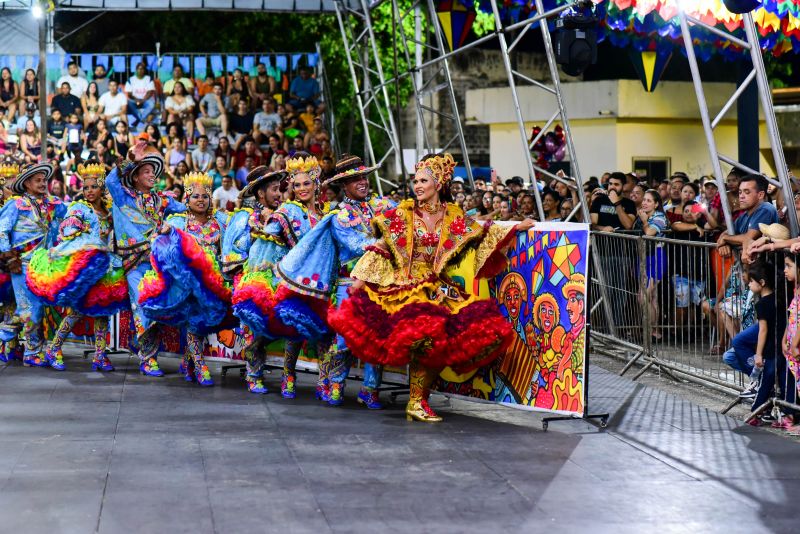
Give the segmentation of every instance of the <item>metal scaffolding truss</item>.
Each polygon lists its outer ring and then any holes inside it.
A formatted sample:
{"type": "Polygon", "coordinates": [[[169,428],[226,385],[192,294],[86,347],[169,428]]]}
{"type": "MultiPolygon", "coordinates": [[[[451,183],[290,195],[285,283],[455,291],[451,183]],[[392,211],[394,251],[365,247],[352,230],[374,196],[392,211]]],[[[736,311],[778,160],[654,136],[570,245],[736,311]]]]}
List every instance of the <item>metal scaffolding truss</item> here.
{"type": "MultiPolygon", "coordinates": [[[[382,166],[393,156],[395,178],[402,176],[402,153],[397,129],[395,124],[383,69],[378,52],[373,29],[370,9],[366,0],[361,0],[361,10],[354,9],[340,0],[335,3],[337,18],[341,32],[358,108],[364,131],[365,157],[369,163],[382,166]],[[373,143],[373,137],[384,141],[385,147],[381,153],[376,154],[376,147],[373,143]]],[[[396,186],[396,182],[381,176],[382,170],[378,170],[377,183],[378,192],[383,195],[383,185],[396,186]]]]}
{"type": "MultiPolygon", "coordinates": [[[[725,191],[725,182],[721,164],[725,163],[752,174],[760,174],[782,191],[786,205],[790,207],[794,205],[792,187],[775,116],[771,93],[765,69],[756,27],[751,13],[744,14],[743,19],[745,34],[745,41],[739,38],[687,15],[682,10],[679,15],[681,24],[682,35],[692,76],[703,127],[717,184],[720,191],[725,191]],[[757,85],[759,100],[766,123],[767,132],[778,178],[775,180],[753,169],[718,151],[714,133],[715,128],[743,93],[754,80],[757,85]],[[753,67],[751,71],[713,119],[710,114],[694,49],[691,32],[692,28],[698,28],[712,33],[727,40],[749,52],[753,67]]],[[[798,219],[795,209],[787,209],[787,215],[793,237],[799,235],[798,219]]],[[[724,198],[722,207],[727,227],[732,233],[733,226],[730,208],[724,198]]]]}
{"type": "MultiPolygon", "coordinates": [[[[589,221],[589,210],[582,193],[583,183],[560,82],[558,66],[555,57],[547,20],[576,5],[570,3],[545,12],[541,0],[536,0],[536,15],[504,28],[497,0],[491,0],[496,30],[455,50],[447,52],[441,27],[433,0],[413,0],[407,8],[396,0],[392,0],[395,19],[395,33],[401,37],[398,41],[408,65],[415,66],[397,76],[401,78],[411,75],[417,116],[417,153],[427,153],[436,149],[445,150],[458,145],[471,183],[472,173],[461,118],[454,92],[449,67],[449,58],[497,38],[502,55],[520,134],[520,147],[526,163],[530,183],[534,183],[537,174],[562,182],[578,193],[578,204],[570,215],[571,220],[580,209],[585,220],[589,221]],[[562,124],[571,167],[571,176],[561,177],[537,166],[532,156],[532,148],[557,119],[562,124]],[[538,26],[542,36],[549,67],[549,81],[536,80],[514,69],[511,58],[522,39],[530,29],[538,26]],[[529,141],[526,121],[521,109],[517,88],[519,84],[536,87],[551,97],[553,102],[553,112],[539,136],[529,141]],[[439,144],[430,130],[435,121],[448,121],[452,123],[453,137],[439,144]],[[449,110],[438,109],[432,101],[432,96],[445,91],[449,110]],[[409,38],[402,29],[405,21],[414,17],[416,31],[414,39],[409,38]],[[505,37],[519,31],[509,45],[505,37]],[[421,18],[425,16],[427,24],[423,26],[421,18]],[[423,50],[429,58],[423,61],[423,50]],[[423,27],[430,35],[424,35],[423,27]]],[[[379,99],[378,90],[384,91],[395,82],[394,78],[370,87],[358,86],[362,97],[371,102],[379,99]]],[[[538,189],[533,187],[538,213],[543,218],[542,200],[538,189]]],[[[373,135],[389,132],[379,124],[377,133],[365,116],[361,118],[373,128],[373,135]]],[[[351,70],[355,80],[355,73],[359,63],[352,63],[351,70]]],[[[372,4],[372,10],[382,2],[372,4]]]]}
{"type": "Polygon", "coordinates": [[[397,0],[392,0],[395,22],[394,33],[400,36],[399,43],[408,65],[414,65],[412,81],[418,123],[417,132],[417,146],[418,156],[438,150],[449,151],[458,146],[463,164],[466,168],[469,183],[473,185],[473,174],[451,76],[443,32],[438,20],[433,0],[414,0],[407,9],[401,7],[397,0]],[[430,130],[443,122],[450,123],[453,134],[449,139],[439,140],[430,130]],[[415,36],[410,40],[403,30],[406,20],[414,18],[415,36]],[[446,97],[448,110],[440,109],[436,101],[436,96],[443,93],[446,97]],[[423,11],[429,23],[423,26],[422,21],[423,11]],[[423,50],[431,59],[423,63],[423,50]]]}

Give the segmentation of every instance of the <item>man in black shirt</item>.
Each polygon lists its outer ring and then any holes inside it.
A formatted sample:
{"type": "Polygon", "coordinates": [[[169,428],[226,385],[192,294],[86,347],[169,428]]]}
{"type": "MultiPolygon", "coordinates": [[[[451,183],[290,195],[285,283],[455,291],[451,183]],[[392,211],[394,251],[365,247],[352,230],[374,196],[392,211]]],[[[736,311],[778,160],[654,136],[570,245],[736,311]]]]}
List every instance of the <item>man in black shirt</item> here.
{"type": "Polygon", "coordinates": [[[599,195],[593,200],[590,210],[592,229],[607,232],[613,232],[617,230],[627,230],[633,227],[636,217],[636,207],[634,201],[623,197],[623,188],[626,178],[622,172],[613,172],[608,179],[608,193],[599,195]]]}
{"type": "Polygon", "coordinates": [[[70,93],[70,84],[67,82],[62,82],[60,89],[60,93],[53,97],[51,107],[54,109],[58,109],[61,113],[62,117],[67,117],[74,112],[80,116],[82,115],[82,106],[80,100],[75,96],[70,93]]]}

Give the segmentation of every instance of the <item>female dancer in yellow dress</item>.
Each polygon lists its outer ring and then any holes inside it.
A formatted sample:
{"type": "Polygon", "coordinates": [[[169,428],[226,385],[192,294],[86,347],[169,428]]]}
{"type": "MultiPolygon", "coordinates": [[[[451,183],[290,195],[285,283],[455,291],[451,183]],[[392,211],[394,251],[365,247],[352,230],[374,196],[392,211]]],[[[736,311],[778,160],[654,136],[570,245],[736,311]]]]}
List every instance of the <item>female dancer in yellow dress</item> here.
{"type": "Polygon", "coordinates": [[[412,184],[416,200],[402,201],[396,209],[387,211],[372,220],[379,241],[368,249],[351,273],[357,281],[352,288],[352,296],[329,314],[330,326],[344,337],[352,352],[361,359],[376,365],[409,366],[410,399],[406,408],[407,419],[428,422],[441,421],[428,404],[429,389],[440,372],[446,365],[461,373],[484,365],[499,357],[512,338],[513,330],[492,301],[470,294],[449,275],[455,267],[470,268],[479,279],[494,276],[507,267],[506,253],[517,230],[524,231],[533,227],[533,221],[526,220],[514,226],[502,226],[470,219],[452,200],[449,189],[455,162],[450,154],[426,156],[417,166],[412,184]]]}

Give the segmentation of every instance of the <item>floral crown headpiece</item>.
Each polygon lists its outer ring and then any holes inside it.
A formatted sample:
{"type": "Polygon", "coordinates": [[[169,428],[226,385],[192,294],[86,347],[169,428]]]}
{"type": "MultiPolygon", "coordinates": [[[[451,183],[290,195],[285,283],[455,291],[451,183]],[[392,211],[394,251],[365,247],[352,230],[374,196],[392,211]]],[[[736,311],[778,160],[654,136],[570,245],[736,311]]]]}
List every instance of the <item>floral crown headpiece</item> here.
{"type": "Polygon", "coordinates": [[[213,178],[206,173],[202,172],[189,172],[184,178],[184,187],[187,198],[199,189],[202,189],[210,195],[212,194],[213,178]]]}
{"type": "Polygon", "coordinates": [[[85,180],[93,177],[97,182],[98,186],[102,188],[105,186],[106,171],[103,165],[95,163],[84,166],[82,163],[77,166],[77,172],[81,179],[85,180]]]}
{"type": "Polygon", "coordinates": [[[424,168],[430,169],[437,184],[444,185],[451,181],[456,164],[451,154],[445,152],[444,154],[435,156],[419,162],[415,165],[415,170],[418,171],[424,168]]]}
{"type": "Polygon", "coordinates": [[[0,165],[0,187],[4,186],[7,179],[12,178],[17,176],[19,172],[19,166],[13,163],[9,164],[4,163],[0,165]]]}
{"type": "Polygon", "coordinates": [[[295,177],[296,175],[305,173],[309,175],[319,188],[319,180],[322,170],[317,158],[313,156],[309,156],[305,158],[299,156],[290,159],[286,161],[286,171],[290,174],[290,179],[295,177]]]}

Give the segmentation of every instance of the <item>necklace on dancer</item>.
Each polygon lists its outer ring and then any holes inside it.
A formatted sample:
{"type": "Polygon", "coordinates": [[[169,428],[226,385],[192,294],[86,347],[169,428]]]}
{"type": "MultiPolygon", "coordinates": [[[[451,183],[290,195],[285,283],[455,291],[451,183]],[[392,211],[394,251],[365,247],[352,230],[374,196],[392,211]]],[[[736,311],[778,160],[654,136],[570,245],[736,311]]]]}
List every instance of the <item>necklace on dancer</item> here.
{"type": "Polygon", "coordinates": [[[441,206],[438,202],[432,201],[428,201],[424,202],[420,202],[419,205],[422,210],[432,215],[433,215],[439,212],[441,206]]]}

